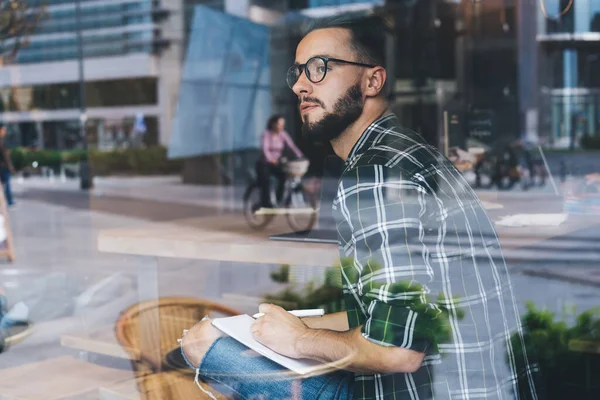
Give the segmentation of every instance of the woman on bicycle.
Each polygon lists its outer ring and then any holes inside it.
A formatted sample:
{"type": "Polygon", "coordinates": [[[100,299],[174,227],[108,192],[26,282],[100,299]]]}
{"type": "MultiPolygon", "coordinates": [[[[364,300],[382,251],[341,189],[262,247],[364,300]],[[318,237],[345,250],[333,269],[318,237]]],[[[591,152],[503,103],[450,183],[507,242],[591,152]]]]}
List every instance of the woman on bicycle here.
{"type": "Polygon", "coordinates": [[[273,115],[268,120],[266,129],[262,135],[262,153],[256,165],[258,180],[261,190],[261,203],[262,207],[270,208],[274,207],[270,199],[270,177],[275,176],[278,181],[276,194],[277,202],[280,202],[283,194],[286,176],[282,168],[282,155],[286,147],[292,150],[298,158],[302,158],[303,154],[298,148],[285,130],[285,119],[280,115],[273,115]]]}

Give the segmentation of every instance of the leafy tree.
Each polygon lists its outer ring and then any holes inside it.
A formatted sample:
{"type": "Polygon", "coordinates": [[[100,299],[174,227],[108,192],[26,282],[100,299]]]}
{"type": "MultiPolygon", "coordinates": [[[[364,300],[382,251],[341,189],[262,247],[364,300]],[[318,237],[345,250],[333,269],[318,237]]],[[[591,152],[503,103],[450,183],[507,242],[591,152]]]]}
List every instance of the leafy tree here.
{"type": "Polygon", "coordinates": [[[0,64],[4,64],[12,61],[16,58],[19,50],[29,44],[29,37],[39,25],[43,19],[47,18],[47,14],[45,10],[45,6],[36,1],[18,0],[0,0],[0,64]],[[30,7],[30,3],[36,5],[30,7]]]}

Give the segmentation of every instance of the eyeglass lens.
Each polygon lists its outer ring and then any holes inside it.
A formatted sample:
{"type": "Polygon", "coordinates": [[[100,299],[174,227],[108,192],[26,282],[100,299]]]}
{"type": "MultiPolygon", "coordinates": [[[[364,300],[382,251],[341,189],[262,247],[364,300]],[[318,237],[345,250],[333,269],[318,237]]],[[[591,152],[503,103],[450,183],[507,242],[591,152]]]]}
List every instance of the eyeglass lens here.
{"type": "MultiPolygon", "coordinates": [[[[322,58],[317,57],[309,59],[305,66],[304,70],[309,80],[314,83],[319,83],[324,79],[326,72],[326,62],[322,58]]],[[[297,65],[293,65],[288,71],[287,82],[291,89],[298,80],[302,71],[302,67],[297,65]]]]}

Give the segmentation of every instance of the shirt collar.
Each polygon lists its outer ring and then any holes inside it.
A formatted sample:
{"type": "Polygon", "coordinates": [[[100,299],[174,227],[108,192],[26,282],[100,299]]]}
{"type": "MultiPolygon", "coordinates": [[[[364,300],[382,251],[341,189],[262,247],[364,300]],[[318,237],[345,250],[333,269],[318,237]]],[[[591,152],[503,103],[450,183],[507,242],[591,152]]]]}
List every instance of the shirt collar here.
{"type": "Polygon", "coordinates": [[[365,130],[354,145],[351,150],[345,164],[346,167],[350,166],[360,155],[370,148],[376,136],[375,132],[379,132],[397,124],[397,119],[394,113],[387,113],[382,116],[370,124],[365,130]]]}

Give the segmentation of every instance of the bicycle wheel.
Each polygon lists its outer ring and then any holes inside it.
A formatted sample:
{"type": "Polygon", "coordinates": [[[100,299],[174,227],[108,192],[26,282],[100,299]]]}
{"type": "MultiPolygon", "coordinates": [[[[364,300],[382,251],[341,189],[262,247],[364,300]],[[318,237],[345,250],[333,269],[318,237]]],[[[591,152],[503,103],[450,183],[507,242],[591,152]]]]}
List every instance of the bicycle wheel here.
{"type": "Polygon", "coordinates": [[[315,195],[312,191],[307,190],[304,185],[300,184],[290,192],[289,196],[285,200],[284,205],[288,210],[286,216],[289,226],[296,232],[310,230],[315,224],[317,217],[317,203],[315,195]]]}
{"type": "Polygon", "coordinates": [[[256,212],[260,207],[261,202],[260,195],[260,187],[255,183],[251,183],[245,191],[243,199],[244,216],[250,227],[256,230],[264,229],[273,219],[276,215],[257,215],[256,212]]]}

